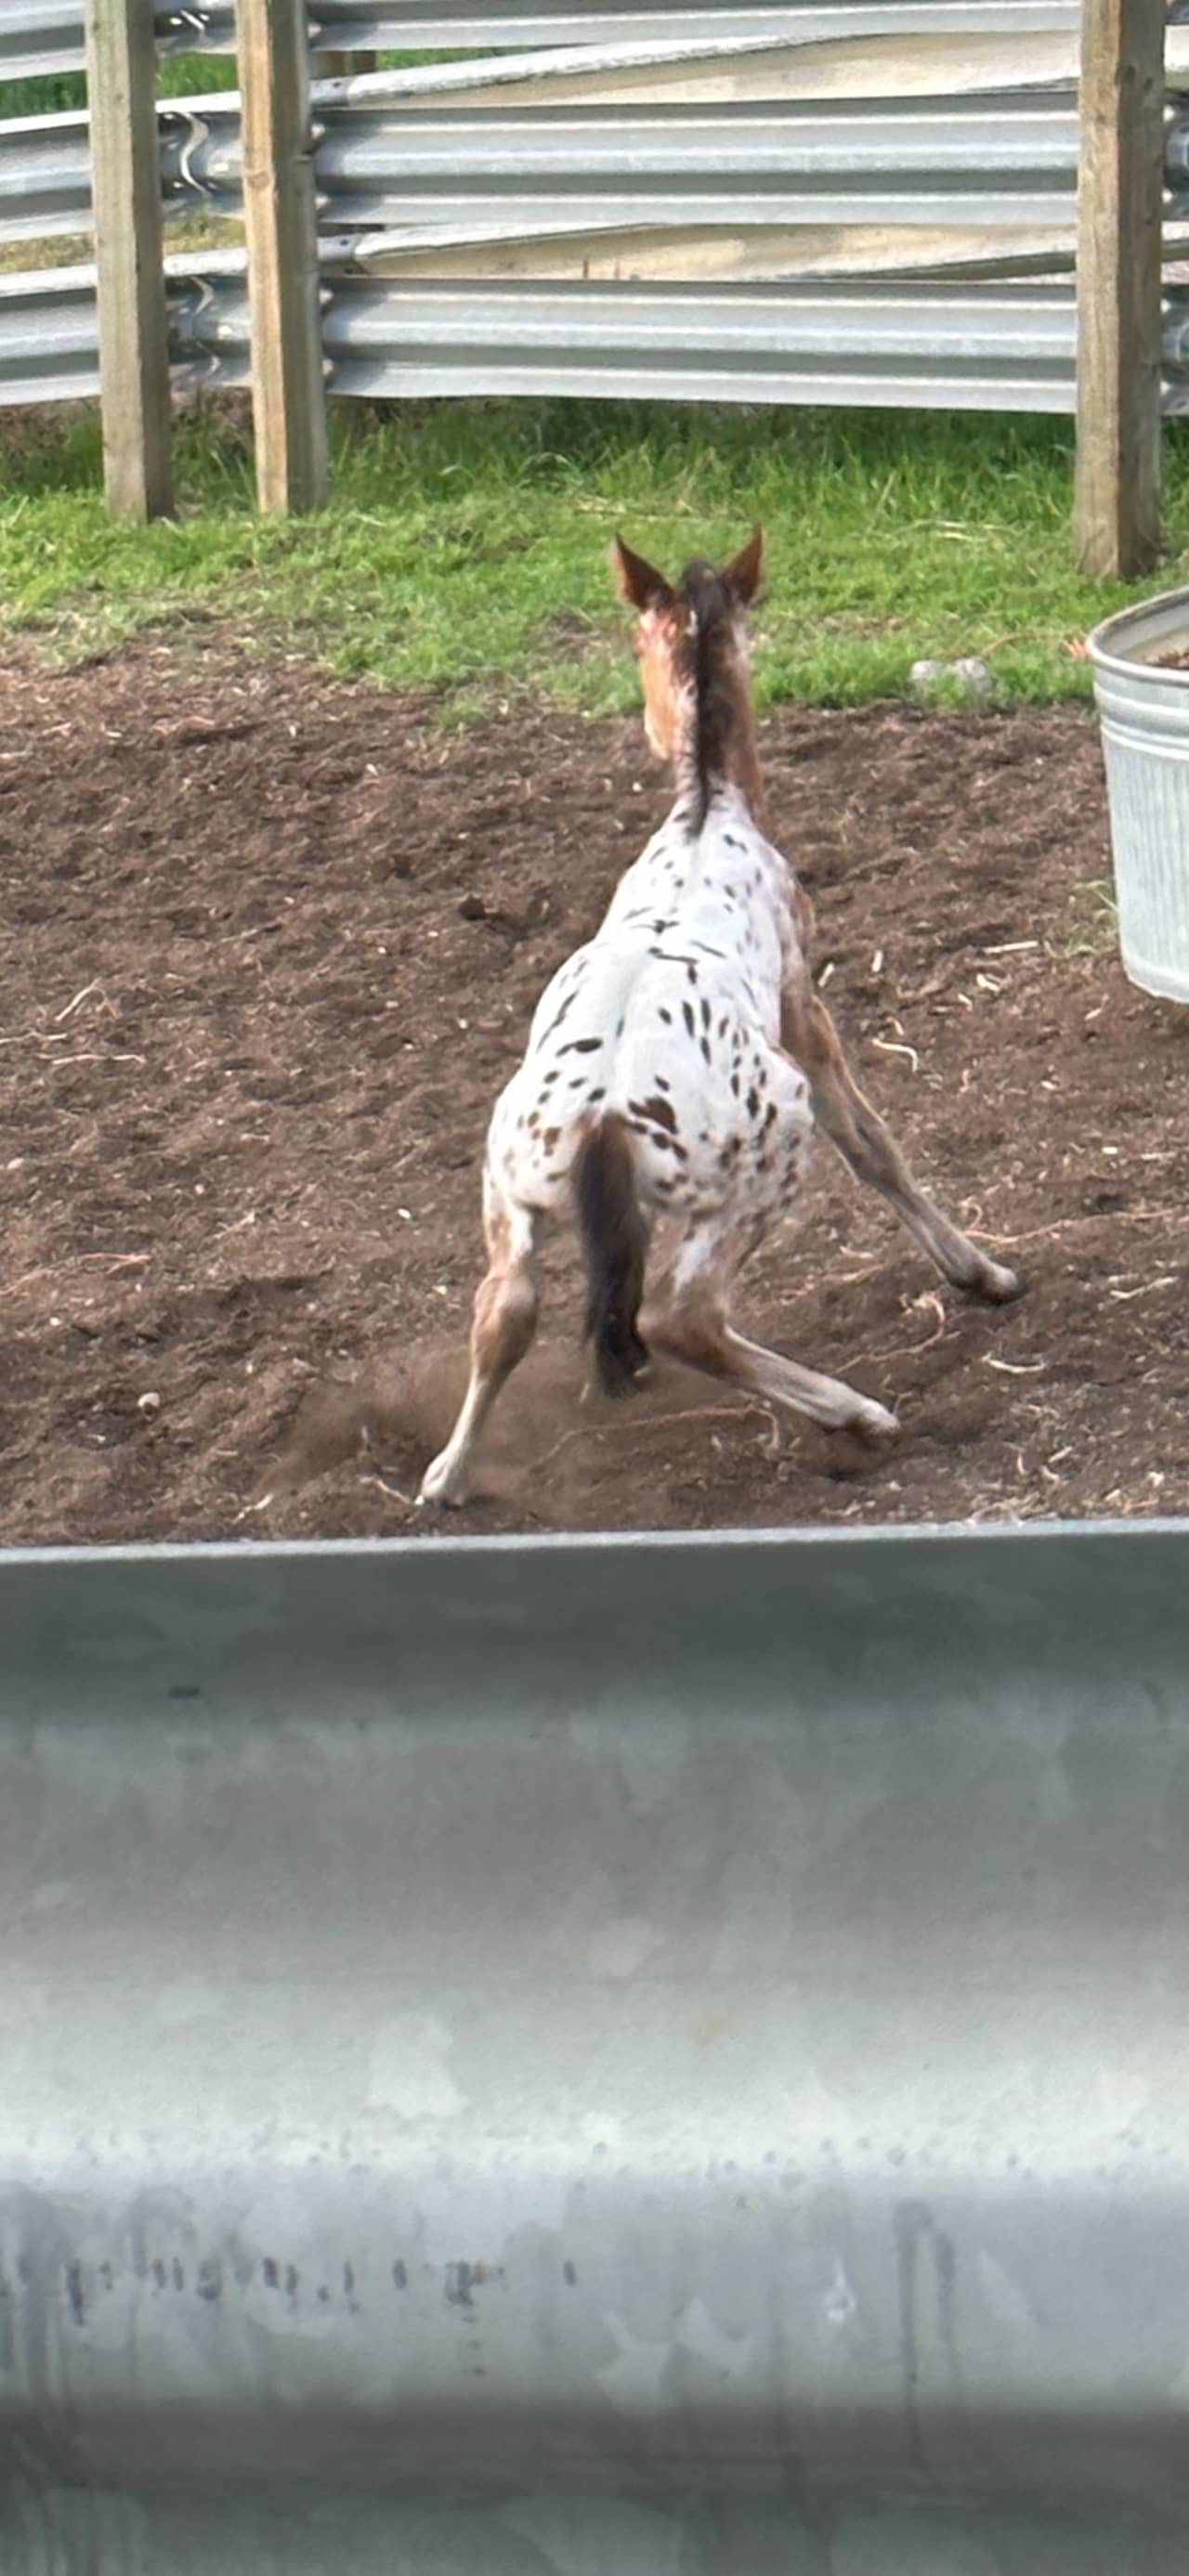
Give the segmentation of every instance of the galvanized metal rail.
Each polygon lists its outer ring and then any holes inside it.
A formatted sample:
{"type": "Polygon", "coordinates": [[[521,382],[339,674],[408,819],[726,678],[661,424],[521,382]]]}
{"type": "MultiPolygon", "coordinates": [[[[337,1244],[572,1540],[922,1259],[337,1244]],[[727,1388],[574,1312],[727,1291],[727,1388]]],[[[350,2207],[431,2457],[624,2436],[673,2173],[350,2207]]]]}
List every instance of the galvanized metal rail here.
{"type": "MultiPolygon", "coordinates": [[[[462,57],[449,64],[315,82],[312,92],[330,387],[353,392],[605,391],[754,400],[892,402],[1067,410],[1073,403],[1073,322],[1061,275],[1072,269],[1077,176],[1076,7],[1063,0],[890,0],[764,9],[633,9],[568,21],[546,11],[410,9],[361,17],[331,1],[312,26],[315,46],[449,41],[462,57]],[[1049,282],[1021,293],[1006,281],[1041,270],[1049,282]]],[[[0,241],[85,233],[91,212],[87,120],[70,114],[7,123],[0,139],[0,241]]],[[[93,390],[85,277],[37,280],[8,279],[0,299],[0,401],[93,390]]],[[[162,187],[168,214],[237,217],[242,188],[239,100],[223,92],[161,106],[162,187]]],[[[173,291],[176,355],[188,381],[245,381],[246,312],[235,268],[217,257],[186,262],[190,283],[173,291]]],[[[1189,112],[1174,85],[1189,78],[1189,44],[1169,36],[1168,209],[1170,248],[1189,222],[1189,112]]],[[[36,24],[51,50],[74,44],[66,0],[9,0],[0,15],[0,70],[36,24]]],[[[232,20],[222,1],[158,17],[163,43],[226,44],[232,20]]]]}
{"type": "MultiPolygon", "coordinates": [[[[528,287],[520,284],[438,285],[349,275],[330,266],[324,279],[324,338],[333,392],[379,396],[554,390],[663,398],[1068,410],[1073,409],[1076,317],[1073,289],[1067,282],[983,286],[976,299],[962,286],[923,284],[724,288],[528,287]]],[[[93,271],[83,268],[0,278],[0,406],[93,395],[98,385],[93,271]]],[[[242,253],[169,260],[170,349],[181,389],[243,385],[250,372],[249,316],[242,253]]],[[[1165,407],[1171,415],[1189,412],[1189,290],[1173,287],[1166,296],[1165,407]]]]}
{"type": "Polygon", "coordinates": [[[697,2576],[1183,2576],[1189,2549],[1189,2057],[1183,2031],[1189,1972],[1189,1527],[1129,1527],[13,1555],[0,1562],[0,1872],[6,1936],[0,2003],[0,2566],[18,2576],[697,2576]]]}
{"type": "MultiPolygon", "coordinates": [[[[787,0],[787,5],[756,6],[725,0],[716,6],[684,6],[684,0],[667,0],[667,6],[583,10],[580,29],[585,45],[599,45],[643,36],[686,50],[692,41],[816,43],[936,33],[1028,35],[1056,30],[1077,33],[1079,0],[831,0],[787,0]]],[[[311,42],[321,50],[345,51],[527,48],[575,43],[575,14],[547,4],[512,9],[495,0],[470,8],[441,0],[408,0],[408,4],[368,9],[347,0],[320,0],[311,13],[311,42]]],[[[79,0],[4,0],[0,13],[0,79],[15,79],[84,67],[83,17],[79,0]]],[[[156,15],[157,41],[166,51],[234,52],[233,0],[198,0],[193,8],[161,8],[156,15]]]]}
{"type": "MultiPolygon", "coordinates": [[[[762,401],[927,404],[1066,411],[1075,405],[1070,301],[1078,199],[1077,0],[840,0],[767,9],[664,6],[566,18],[542,6],[515,12],[456,0],[367,13],[327,0],[308,30],[313,57],[390,43],[451,47],[450,62],[316,80],[309,94],[304,0],[257,17],[256,97],[290,99],[288,160],[251,207],[287,202],[286,259],[305,282],[287,317],[266,302],[252,387],[279,395],[263,447],[268,496],[297,489],[277,461],[322,409],[322,390],[383,395],[546,391],[762,401]],[[319,348],[317,268],[324,277],[325,337],[319,348]],[[301,387],[287,411],[277,389],[301,387]]],[[[1083,410],[1117,410],[1120,383],[1142,387],[1146,457],[1158,447],[1161,63],[1166,81],[1165,257],[1177,255],[1189,223],[1189,0],[1144,2],[1142,97],[1143,261],[1123,260],[1106,304],[1123,312],[1133,271],[1134,365],[1079,369],[1083,410]]],[[[91,211],[86,118],[63,116],[8,124],[0,141],[0,241],[85,231],[91,211]]],[[[0,400],[89,389],[85,277],[66,274],[58,286],[11,279],[0,304],[0,400]]],[[[240,102],[225,92],[161,105],[161,185],[171,214],[239,218],[243,187],[240,102]]],[[[247,372],[242,291],[223,262],[203,257],[174,301],[175,354],[186,382],[241,382],[247,372]]],[[[0,15],[0,61],[37,23],[52,53],[74,43],[60,0],[10,0],[0,15]]],[[[164,42],[224,46],[234,31],[226,0],[158,18],[164,42]]],[[[159,228],[152,202],[152,48],[144,28],[137,79],[156,294],[159,228]]],[[[108,446],[142,438],[124,366],[107,366],[108,446]]],[[[108,232],[108,285],[119,244],[124,305],[143,276],[128,223],[108,232]]],[[[1110,159],[1088,238],[1114,243],[1120,222],[1110,159]]],[[[1107,126],[1128,84],[1108,63],[1101,92],[1107,126]]],[[[1179,335],[1171,340],[1167,408],[1182,409],[1179,335]]],[[[161,419],[168,396],[158,344],[154,400],[161,419]]],[[[1115,485],[1147,492],[1138,461],[1115,485]]],[[[300,487],[324,498],[321,473],[300,487]]]]}
{"type": "MultiPolygon", "coordinates": [[[[1076,100],[990,96],[977,102],[852,103],[842,115],[827,106],[747,104],[707,110],[675,106],[664,113],[580,106],[480,112],[377,104],[319,105],[316,182],[327,224],[344,228],[399,227],[411,238],[486,229],[496,238],[533,230],[870,223],[1041,229],[1072,223],[1079,153],[1076,100]]],[[[82,114],[13,121],[1,131],[0,240],[85,232],[91,216],[88,127],[82,114]]],[[[239,103],[218,95],[168,106],[160,116],[164,204],[171,215],[234,214],[242,203],[239,103]]],[[[1182,113],[1170,130],[1170,150],[1181,185],[1189,155],[1189,120],[1182,113]]]]}
{"type": "MultiPolygon", "coordinates": [[[[409,10],[365,18],[330,4],[313,25],[314,43],[441,42],[484,49],[481,60],[314,85],[330,382],[341,390],[493,391],[551,384],[557,390],[704,392],[743,399],[940,401],[1067,409],[1071,401],[1067,299],[1059,287],[1019,300],[974,279],[1071,267],[1078,139],[1070,47],[1078,12],[1059,0],[928,0],[902,5],[625,11],[575,24],[545,12],[409,10]],[[890,310],[887,279],[969,276],[964,300],[890,310]],[[836,329],[811,281],[866,277],[865,294],[835,300],[836,329]],[[791,63],[830,68],[824,94],[790,99],[791,63]],[[788,279],[797,291],[777,312],[765,288],[788,279]],[[854,330],[868,318],[875,333],[861,365],[854,330]],[[957,91],[922,96],[930,68],[957,91]],[[647,352],[638,296],[653,298],[647,352]]],[[[0,152],[0,241],[85,232],[91,204],[86,118],[65,116],[9,123],[0,152]]],[[[56,287],[15,280],[2,299],[0,395],[28,400],[43,347],[49,393],[88,387],[84,285],[70,274],[56,287]]],[[[242,198],[238,99],[226,92],[162,108],[162,190],[170,214],[237,215],[242,198]]],[[[241,381],[241,300],[216,259],[198,296],[207,337],[182,363],[225,381],[241,381]]],[[[59,56],[74,42],[64,0],[11,0],[0,18],[0,69],[34,24],[59,56]]],[[[227,43],[231,16],[220,0],[196,13],[161,13],[162,42],[227,43]]],[[[1189,121],[1174,102],[1169,123],[1170,219],[1188,215],[1189,121]]]]}
{"type": "Polygon", "coordinates": [[[332,389],[364,396],[441,395],[460,388],[503,395],[541,390],[664,399],[930,405],[942,401],[954,407],[1069,410],[1074,400],[1075,305],[1069,286],[964,289],[887,287],[691,286],[433,286],[346,279],[331,283],[323,329],[332,389]]]}

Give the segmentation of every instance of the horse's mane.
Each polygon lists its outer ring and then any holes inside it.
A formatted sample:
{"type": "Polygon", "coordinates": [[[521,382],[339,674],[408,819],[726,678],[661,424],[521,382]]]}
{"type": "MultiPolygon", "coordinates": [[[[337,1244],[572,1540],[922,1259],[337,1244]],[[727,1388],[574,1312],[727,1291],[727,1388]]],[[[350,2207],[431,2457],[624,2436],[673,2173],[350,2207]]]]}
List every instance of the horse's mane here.
{"type": "Polygon", "coordinates": [[[684,675],[692,685],[695,703],[694,753],[696,806],[694,829],[702,829],[714,787],[730,774],[730,754],[741,725],[747,726],[750,757],[749,711],[736,654],[737,603],[725,578],[704,561],[694,560],[682,571],[676,594],[690,611],[690,624],[683,651],[688,658],[684,675]]]}

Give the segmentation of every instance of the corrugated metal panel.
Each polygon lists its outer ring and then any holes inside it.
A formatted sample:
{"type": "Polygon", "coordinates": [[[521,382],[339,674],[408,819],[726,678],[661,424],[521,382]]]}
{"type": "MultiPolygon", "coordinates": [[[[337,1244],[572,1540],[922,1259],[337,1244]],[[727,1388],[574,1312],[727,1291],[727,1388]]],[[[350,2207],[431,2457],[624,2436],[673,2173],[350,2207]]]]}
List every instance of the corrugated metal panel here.
{"type": "Polygon", "coordinates": [[[663,42],[625,42],[603,47],[576,45],[344,74],[312,84],[314,101],[373,103],[381,97],[470,108],[575,104],[642,105],[660,111],[683,103],[710,106],[747,100],[798,101],[923,97],[1064,86],[1072,93],[1077,79],[1079,46],[1075,35],[1056,33],[1012,37],[985,33],[977,37],[955,34],[902,38],[895,43],[852,41],[812,45],[704,41],[679,48],[663,42]]]}
{"type": "MultiPolygon", "coordinates": [[[[1031,232],[1070,226],[1076,193],[1078,130],[1072,99],[1004,98],[829,107],[674,109],[661,116],[585,108],[492,113],[325,104],[320,110],[316,164],[322,210],[333,227],[384,228],[397,247],[523,242],[565,235],[754,228],[772,228],[772,275],[797,268],[794,242],[777,258],[776,229],[809,225],[1015,228],[1031,232]]],[[[65,115],[9,123],[0,155],[0,240],[83,231],[91,213],[86,117],[65,115]]],[[[162,113],[162,170],[167,214],[235,214],[242,198],[238,101],[219,96],[172,105],[162,113]]],[[[1169,168],[1182,195],[1189,169],[1189,121],[1183,113],[1169,125],[1169,168]]]]}
{"type": "MultiPolygon", "coordinates": [[[[582,44],[345,74],[312,83],[314,104],[374,104],[381,99],[470,108],[580,104],[642,105],[661,113],[673,106],[763,101],[791,102],[949,98],[1044,89],[1076,95],[1080,49],[1077,28],[1008,34],[986,29],[899,37],[893,42],[850,39],[810,45],[738,39],[689,41],[682,45],[635,39],[598,47],[582,44]]],[[[1170,25],[1165,46],[1170,85],[1189,84],[1189,30],[1170,25]]]]}
{"type": "MultiPolygon", "coordinates": [[[[322,106],[315,166],[323,211],[333,227],[379,227],[426,245],[637,227],[661,231],[676,227],[883,224],[1049,227],[1070,223],[1076,190],[1077,118],[1073,101],[1004,97],[970,101],[777,109],[757,106],[670,109],[662,116],[584,107],[474,115],[461,110],[322,106]]],[[[86,118],[66,115],[9,124],[0,156],[0,238],[32,238],[85,229],[91,211],[86,118]]],[[[170,106],[162,115],[163,178],[167,211],[234,213],[240,204],[241,152],[237,100],[219,96],[170,106]]],[[[1174,137],[1182,161],[1189,152],[1188,126],[1174,137]]]]}
{"type": "Polygon", "coordinates": [[[1070,410],[1074,393],[1075,309],[1070,288],[967,291],[752,286],[714,290],[698,286],[431,287],[344,281],[334,286],[324,325],[333,389],[373,396],[444,395],[458,390],[505,395],[539,392],[674,399],[1070,410]]]}
{"type": "Polygon", "coordinates": [[[0,0],[0,78],[11,81],[81,68],[84,60],[82,11],[78,0],[0,0]]]}
{"type": "Polygon", "coordinates": [[[497,0],[473,0],[473,5],[443,6],[440,0],[394,0],[393,6],[358,6],[356,0],[321,0],[315,14],[321,42],[330,47],[413,49],[447,47],[492,48],[574,43],[579,31],[585,44],[609,44],[628,38],[665,38],[680,47],[709,38],[733,42],[757,40],[804,44],[946,32],[1027,34],[1077,29],[1080,0],[832,0],[795,0],[783,7],[748,5],[748,0],[725,0],[724,6],[686,5],[686,0],[655,0],[649,7],[615,10],[593,7],[577,16],[542,1],[512,9],[497,0]]]}
{"type": "MultiPolygon", "coordinates": [[[[1073,406],[1076,317],[1072,285],[1058,281],[1005,285],[849,284],[733,287],[482,284],[451,286],[330,274],[324,283],[325,339],[333,391],[358,396],[556,393],[699,400],[1069,411],[1073,406]]],[[[98,387],[92,267],[0,277],[0,406],[93,395],[98,387]]],[[[171,349],[180,390],[244,384],[249,375],[249,317],[243,254],[181,256],[168,260],[171,349]]],[[[1189,410],[1189,288],[1167,295],[1165,409],[1172,414],[1189,410]]]]}
{"type": "MultiPolygon", "coordinates": [[[[760,400],[932,403],[1065,410],[1072,406],[1073,332],[1069,289],[1011,286],[1001,272],[1070,264],[1079,131],[1070,69],[1078,11],[1063,0],[796,1],[784,9],[655,7],[565,18],[548,10],[414,6],[362,17],[329,0],[312,28],[315,45],[414,43],[482,47],[481,59],[317,85],[313,109],[325,261],[336,273],[325,327],[332,387],[351,392],[581,391],[760,400]],[[928,274],[983,270],[983,283],[928,288],[928,274]],[[916,85],[944,65],[954,88],[930,97],[916,85]],[[798,95],[807,65],[823,77],[798,95]]],[[[84,230],[90,217],[86,120],[64,116],[9,125],[0,159],[0,240],[84,230]]],[[[227,92],[162,107],[165,206],[170,213],[236,215],[242,189],[238,99],[227,92]]],[[[189,288],[177,312],[187,366],[239,377],[247,370],[243,289],[212,263],[195,312],[189,288]]],[[[10,318],[44,301],[43,352],[54,388],[81,388],[79,280],[52,287],[11,280],[10,318]]],[[[64,0],[0,0],[0,47],[32,29],[57,44],[70,33],[64,0]]],[[[227,42],[227,0],[216,0],[193,21],[179,10],[158,20],[166,41],[227,42]]],[[[1189,213],[1189,116],[1169,123],[1176,214],[1189,213]]],[[[29,345],[8,351],[5,400],[29,381],[29,345]]]]}
{"type": "Polygon", "coordinates": [[[583,107],[466,116],[442,111],[327,114],[317,153],[318,186],[331,223],[398,226],[439,236],[475,225],[519,231],[547,213],[550,226],[689,225],[730,217],[744,224],[912,220],[926,223],[1045,224],[1067,219],[1077,183],[1077,110],[1004,99],[965,114],[948,104],[895,111],[854,106],[841,116],[822,109],[751,107],[618,112],[583,107]]]}
{"type": "Polygon", "coordinates": [[[87,119],[74,115],[5,122],[0,128],[0,241],[33,240],[84,231],[89,225],[91,205],[90,158],[87,119]]]}
{"type": "MultiPolygon", "coordinates": [[[[411,4],[366,9],[348,0],[322,0],[311,16],[311,39],[325,50],[495,49],[574,44],[578,35],[586,46],[637,40],[670,42],[679,52],[695,42],[807,44],[946,32],[1027,34],[1077,31],[1079,0],[833,0],[797,0],[785,7],[736,5],[685,7],[677,0],[640,9],[592,10],[580,16],[544,5],[511,9],[490,0],[484,6],[451,6],[448,0],[411,0],[411,4]]],[[[83,15],[79,0],[0,0],[0,79],[15,79],[83,67],[83,15]]],[[[156,16],[158,41],[166,50],[234,51],[234,11],[230,0],[208,0],[192,9],[160,8],[156,16]]]]}
{"type": "Polygon", "coordinates": [[[0,276],[0,406],[10,407],[89,397],[99,392],[93,268],[79,268],[0,276]]]}
{"type": "MultiPolygon", "coordinates": [[[[1051,229],[839,224],[675,227],[664,232],[642,228],[551,232],[543,223],[519,237],[503,232],[493,240],[474,233],[426,248],[419,236],[400,231],[330,237],[324,247],[328,266],[354,268],[368,275],[427,280],[497,279],[710,282],[834,279],[922,281],[937,277],[996,280],[1072,273],[1077,245],[1072,221],[1051,229]]],[[[1170,260],[1189,258],[1189,225],[1176,221],[1165,228],[1166,254],[1170,260]]]]}
{"type": "MultiPolygon", "coordinates": [[[[79,0],[0,0],[0,80],[15,80],[83,69],[85,59],[83,10],[79,0]]],[[[234,52],[234,10],[230,0],[218,0],[206,7],[200,3],[192,8],[158,8],[155,19],[157,42],[164,52],[234,52]]]]}

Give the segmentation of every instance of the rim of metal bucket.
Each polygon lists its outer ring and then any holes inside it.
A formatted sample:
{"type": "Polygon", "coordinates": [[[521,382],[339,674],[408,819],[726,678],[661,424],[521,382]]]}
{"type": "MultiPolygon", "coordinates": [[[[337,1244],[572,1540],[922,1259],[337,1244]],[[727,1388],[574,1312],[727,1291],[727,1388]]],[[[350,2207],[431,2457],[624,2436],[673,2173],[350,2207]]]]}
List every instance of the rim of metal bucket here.
{"type": "Polygon", "coordinates": [[[1183,612],[1187,647],[1189,643],[1189,587],[1182,586],[1118,610],[1091,630],[1086,639],[1087,654],[1095,668],[1125,677],[1145,669],[1154,671],[1160,682],[1189,690],[1189,669],[1158,668],[1142,655],[1133,655],[1116,649],[1117,640],[1131,626],[1163,611],[1177,609],[1183,612]]]}

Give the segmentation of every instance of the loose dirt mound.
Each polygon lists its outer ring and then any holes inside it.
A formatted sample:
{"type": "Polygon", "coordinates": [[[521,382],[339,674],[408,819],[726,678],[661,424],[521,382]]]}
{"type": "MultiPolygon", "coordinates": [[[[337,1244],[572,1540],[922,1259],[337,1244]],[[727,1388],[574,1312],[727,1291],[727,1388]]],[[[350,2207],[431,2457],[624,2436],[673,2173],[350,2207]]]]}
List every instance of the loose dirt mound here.
{"type": "MultiPolygon", "coordinates": [[[[223,651],[139,649],[58,679],[21,665],[0,680],[0,812],[6,950],[0,1043],[3,1373],[0,1403],[0,1536],[9,1543],[385,1531],[427,1526],[400,1500],[444,1430],[461,1383],[467,1310],[478,1263],[478,1167],[487,1112],[548,972],[586,934],[664,803],[636,726],[529,713],[445,737],[420,707],[223,651]]],[[[747,1324],[813,1364],[844,1373],[900,1410],[904,1438],[889,1457],[786,1425],[674,1372],[632,1406],[578,1408],[577,1292],[567,1247],[549,1256],[546,1332],[492,1429],[483,1500],[451,1528],[645,1527],[1189,1508],[1189,1195],[1189,1018],[1128,991],[1093,884],[1108,868],[1099,757],[1092,723],[1075,715],[955,716],[890,709],[858,715],[785,711],[763,727],[774,825],[816,897],[827,992],[857,1067],[935,1190],[1025,1267],[1029,1297],[1002,1316],[965,1308],[823,1149],[803,1220],[770,1245],[749,1286],[747,1324]]]]}

